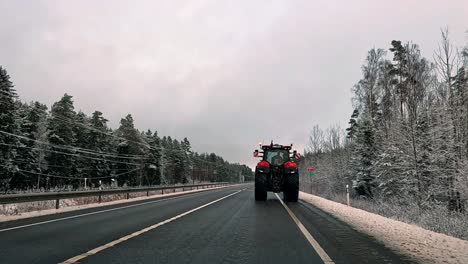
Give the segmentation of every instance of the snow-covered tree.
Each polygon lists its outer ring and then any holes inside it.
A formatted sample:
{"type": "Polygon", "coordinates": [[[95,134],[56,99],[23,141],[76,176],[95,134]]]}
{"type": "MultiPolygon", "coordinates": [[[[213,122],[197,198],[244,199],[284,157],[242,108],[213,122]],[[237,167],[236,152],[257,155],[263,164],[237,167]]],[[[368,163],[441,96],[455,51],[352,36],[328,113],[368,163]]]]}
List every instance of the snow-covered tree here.
{"type": "MultiPolygon", "coordinates": [[[[119,143],[117,149],[117,153],[121,156],[126,156],[131,157],[140,156],[144,155],[145,150],[144,143],[139,132],[134,126],[134,121],[132,116],[129,114],[124,118],[122,118],[120,122],[120,126],[116,132],[119,138],[119,143]]],[[[121,163],[117,165],[119,172],[129,172],[126,174],[121,176],[117,179],[120,184],[125,184],[133,186],[139,185],[143,184],[143,178],[142,172],[144,163],[128,158],[120,158],[121,163]]]]}
{"type": "Polygon", "coordinates": [[[42,144],[38,144],[37,141],[42,141],[46,133],[47,111],[47,107],[39,102],[35,102],[30,104],[21,104],[21,113],[18,117],[20,122],[20,133],[23,138],[19,138],[18,153],[18,158],[16,159],[16,163],[20,169],[33,173],[25,173],[27,172],[18,173],[12,181],[11,188],[16,189],[29,189],[40,186],[41,182],[41,177],[35,173],[39,173],[43,172],[45,164],[44,160],[45,152],[43,151],[44,145],[42,144]]]}
{"type": "Polygon", "coordinates": [[[145,166],[144,171],[145,169],[145,175],[147,182],[151,185],[158,185],[162,183],[161,174],[162,170],[161,165],[162,167],[162,161],[163,155],[162,150],[161,141],[156,131],[153,133],[149,129],[145,134],[145,139],[148,144],[150,148],[148,150],[146,154],[145,166]]]}
{"type": "Polygon", "coordinates": [[[14,165],[14,160],[16,157],[16,148],[14,147],[18,142],[17,138],[13,135],[18,133],[17,114],[15,103],[17,97],[15,89],[13,88],[13,84],[6,70],[0,66],[0,167],[0,191],[9,189],[11,179],[16,175],[16,168],[14,165]]]}
{"type": "Polygon", "coordinates": [[[52,144],[49,148],[49,151],[46,156],[48,167],[47,171],[51,176],[51,178],[46,178],[47,183],[46,184],[50,186],[62,186],[66,184],[71,184],[77,186],[79,182],[69,179],[52,177],[54,176],[73,177],[76,170],[75,165],[76,157],[72,155],[75,154],[71,149],[75,142],[74,133],[74,128],[73,124],[76,116],[72,96],[65,94],[59,101],[53,104],[47,128],[47,141],[52,144]],[[61,146],[60,148],[54,147],[54,145],[61,146]]]}
{"type": "MultiPolygon", "coordinates": [[[[99,111],[94,111],[89,121],[89,125],[91,129],[84,129],[86,132],[86,141],[84,145],[86,148],[99,153],[108,153],[117,155],[116,149],[113,148],[113,138],[109,134],[111,133],[107,125],[108,120],[103,117],[103,113],[99,111]]],[[[112,169],[115,164],[108,160],[116,160],[114,158],[103,155],[94,155],[94,156],[102,159],[87,160],[88,168],[87,172],[83,170],[83,174],[90,178],[90,183],[97,184],[97,180],[93,182],[93,178],[111,177],[112,169]]],[[[102,180],[105,183],[110,183],[110,178],[106,178],[102,180]]]]}
{"type": "Polygon", "coordinates": [[[353,183],[353,187],[359,195],[364,195],[369,197],[373,197],[373,189],[375,186],[375,175],[373,169],[378,155],[377,150],[376,141],[375,128],[370,116],[366,113],[359,122],[356,137],[353,148],[353,156],[351,162],[352,170],[357,174],[353,183]]]}

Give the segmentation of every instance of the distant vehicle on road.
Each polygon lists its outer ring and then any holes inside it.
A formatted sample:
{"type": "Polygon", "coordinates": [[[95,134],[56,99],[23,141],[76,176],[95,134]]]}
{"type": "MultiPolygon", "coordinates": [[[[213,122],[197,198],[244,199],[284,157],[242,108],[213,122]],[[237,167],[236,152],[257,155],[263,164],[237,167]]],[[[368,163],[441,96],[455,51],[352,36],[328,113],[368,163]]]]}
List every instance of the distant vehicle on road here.
{"type": "Polygon", "coordinates": [[[278,193],[283,192],[283,199],[287,202],[298,202],[299,184],[299,174],[297,165],[295,161],[300,155],[295,150],[291,152],[292,145],[285,145],[273,144],[273,140],[270,145],[260,145],[262,151],[254,150],[254,157],[258,157],[263,159],[256,165],[255,174],[255,200],[259,201],[263,201],[267,199],[267,192],[271,192],[278,193]]]}

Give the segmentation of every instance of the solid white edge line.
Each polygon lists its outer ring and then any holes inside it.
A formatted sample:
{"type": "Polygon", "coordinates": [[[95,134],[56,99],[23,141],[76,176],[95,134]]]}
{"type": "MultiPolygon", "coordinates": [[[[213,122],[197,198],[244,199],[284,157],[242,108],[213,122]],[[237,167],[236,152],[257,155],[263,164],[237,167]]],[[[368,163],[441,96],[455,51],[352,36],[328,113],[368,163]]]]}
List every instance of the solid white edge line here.
{"type": "MultiPolygon", "coordinates": [[[[202,189],[197,192],[188,193],[184,195],[178,195],[174,197],[170,197],[141,203],[130,205],[115,208],[109,209],[93,212],[77,215],[61,218],[50,220],[24,225],[13,227],[2,229],[1,228],[0,233],[12,230],[18,229],[55,222],[67,220],[86,216],[103,213],[117,210],[140,206],[148,204],[155,203],[181,198],[185,196],[189,196],[193,194],[197,194],[214,190],[223,189],[227,187],[222,187],[220,188],[206,189],[202,189]]],[[[158,198],[157,196],[153,198],[158,198]]],[[[132,200],[128,202],[133,202],[132,200]]],[[[93,208],[98,208],[97,206],[93,208]]],[[[183,192],[179,193],[182,194],[183,192]]],[[[105,206],[107,205],[102,205],[105,206]]],[[[86,209],[88,208],[83,208],[86,209]]]]}
{"type": "Polygon", "coordinates": [[[75,263],[87,257],[114,246],[132,238],[147,232],[165,224],[169,223],[177,219],[192,213],[229,197],[239,193],[245,189],[240,190],[220,198],[200,206],[163,221],[138,231],[131,234],[110,242],[104,245],[98,247],[89,251],[61,262],[63,264],[75,263]]]}
{"type": "Polygon", "coordinates": [[[331,264],[335,263],[333,261],[324,250],[310,233],[300,221],[289,208],[282,200],[276,192],[275,194],[277,198],[286,210],[295,223],[306,238],[311,245],[315,250],[324,263],[331,264]]]}

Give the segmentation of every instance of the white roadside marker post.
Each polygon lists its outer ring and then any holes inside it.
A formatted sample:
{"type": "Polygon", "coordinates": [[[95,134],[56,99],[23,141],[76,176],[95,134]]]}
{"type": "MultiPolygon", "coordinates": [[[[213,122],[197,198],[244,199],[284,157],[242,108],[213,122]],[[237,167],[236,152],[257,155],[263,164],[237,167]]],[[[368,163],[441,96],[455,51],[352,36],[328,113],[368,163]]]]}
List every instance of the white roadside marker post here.
{"type": "Polygon", "coordinates": [[[350,201],[349,190],[349,186],[347,183],[346,188],[346,192],[347,202],[347,206],[350,206],[350,201]]]}

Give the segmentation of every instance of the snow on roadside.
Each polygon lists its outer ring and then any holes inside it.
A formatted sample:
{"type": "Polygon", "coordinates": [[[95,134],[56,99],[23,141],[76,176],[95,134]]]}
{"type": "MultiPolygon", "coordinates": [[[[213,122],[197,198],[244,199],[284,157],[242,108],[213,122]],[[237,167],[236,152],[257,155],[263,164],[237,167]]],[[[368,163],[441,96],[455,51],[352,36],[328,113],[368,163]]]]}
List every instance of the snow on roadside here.
{"type": "MultiPolygon", "coordinates": [[[[169,197],[181,194],[180,190],[179,192],[163,194],[157,194],[148,196],[144,196],[132,198],[128,200],[126,199],[116,200],[107,202],[86,204],[84,205],[78,205],[74,206],[73,199],[60,200],[62,205],[62,200],[65,204],[69,204],[70,206],[65,207],[57,209],[49,209],[22,213],[15,215],[0,215],[0,222],[3,222],[28,218],[46,215],[55,214],[72,211],[89,208],[92,208],[116,204],[120,204],[137,201],[152,199],[159,197],[169,197]]],[[[230,186],[222,186],[224,187],[219,187],[185,191],[182,193],[190,193],[201,192],[207,190],[211,190],[225,188],[230,186]]],[[[15,207],[15,204],[11,205],[15,207]]]]}
{"type": "Polygon", "coordinates": [[[463,240],[424,229],[420,227],[391,219],[359,209],[351,207],[316,196],[302,192],[300,192],[300,199],[311,204],[349,224],[359,231],[368,234],[395,251],[411,257],[421,263],[468,263],[468,241],[463,240]]]}

